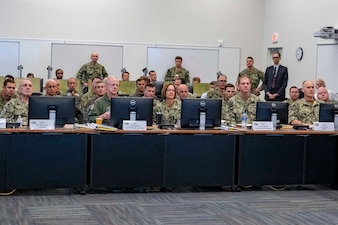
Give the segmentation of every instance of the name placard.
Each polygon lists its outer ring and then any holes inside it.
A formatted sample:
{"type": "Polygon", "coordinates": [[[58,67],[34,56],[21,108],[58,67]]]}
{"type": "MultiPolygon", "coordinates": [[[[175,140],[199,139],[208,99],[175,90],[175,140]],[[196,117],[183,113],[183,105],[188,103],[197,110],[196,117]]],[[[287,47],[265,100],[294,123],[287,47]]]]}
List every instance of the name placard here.
{"type": "Polygon", "coordinates": [[[334,123],[332,122],[314,122],[313,125],[313,130],[316,131],[335,131],[334,123]]]}
{"type": "Polygon", "coordinates": [[[4,118],[0,118],[0,128],[6,128],[6,119],[4,118]]]}
{"type": "Polygon", "coordinates": [[[270,131],[275,130],[274,125],[273,127],[273,122],[271,121],[253,121],[252,126],[252,130],[258,131],[261,130],[268,130],[270,131]]]}
{"type": "Polygon", "coordinates": [[[127,120],[123,120],[123,124],[122,129],[125,130],[147,130],[147,121],[143,120],[133,121],[127,120]]]}
{"type": "Polygon", "coordinates": [[[55,129],[55,122],[56,121],[52,120],[37,119],[33,120],[30,120],[29,123],[29,128],[32,130],[50,130],[55,129]]]}

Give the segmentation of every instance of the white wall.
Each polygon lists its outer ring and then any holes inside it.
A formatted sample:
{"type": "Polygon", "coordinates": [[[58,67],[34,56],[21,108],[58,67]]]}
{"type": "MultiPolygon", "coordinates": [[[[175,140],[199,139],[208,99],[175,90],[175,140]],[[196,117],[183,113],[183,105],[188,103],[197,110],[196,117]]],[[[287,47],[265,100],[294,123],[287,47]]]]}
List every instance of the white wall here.
{"type": "MultiPolygon", "coordinates": [[[[283,48],[283,54],[281,63],[289,68],[289,82],[288,87],[295,85],[301,87],[301,83],[307,79],[315,80],[317,76],[316,72],[317,58],[317,43],[331,43],[335,41],[331,40],[327,40],[313,37],[314,32],[319,31],[320,28],[326,26],[331,26],[338,27],[338,13],[337,15],[338,4],[338,0],[314,0],[310,1],[306,0],[285,0],[281,1],[271,0],[266,0],[265,13],[265,18],[264,47],[262,56],[264,61],[269,61],[266,56],[268,47],[278,46],[283,48]],[[298,62],[295,57],[295,52],[297,47],[302,47],[304,51],[304,56],[302,61],[298,62]],[[277,44],[271,44],[271,36],[274,32],[279,34],[279,40],[277,44]]],[[[318,74],[318,78],[324,75],[318,74]]],[[[334,87],[338,87],[336,83],[334,87]]],[[[326,82],[329,83],[328,79],[326,82]]]]}
{"type": "MultiPolygon", "coordinates": [[[[179,0],[162,1],[154,0],[98,0],[94,1],[74,0],[1,0],[0,5],[0,21],[2,21],[0,32],[0,36],[3,40],[12,39],[29,39],[65,41],[79,41],[87,43],[92,42],[127,43],[128,57],[123,59],[125,68],[135,68],[131,73],[133,80],[140,75],[140,70],[132,65],[142,68],[146,60],[146,47],[142,47],[142,44],[164,44],[194,46],[218,46],[218,39],[224,39],[224,46],[239,46],[242,50],[241,68],[245,68],[245,56],[253,56],[258,67],[263,67],[262,54],[264,35],[265,0],[187,0],[183,1],[179,0]],[[134,49],[132,44],[136,44],[134,49]]],[[[24,67],[23,74],[34,72],[46,77],[47,73],[46,67],[50,64],[50,48],[48,43],[45,48],[36,52],[33,47],[22,48],[22,53],[26,56],[20,60],[24,67]]],[[[229,74],[229,81],[234,82],[238,74],[229,74]]]]}

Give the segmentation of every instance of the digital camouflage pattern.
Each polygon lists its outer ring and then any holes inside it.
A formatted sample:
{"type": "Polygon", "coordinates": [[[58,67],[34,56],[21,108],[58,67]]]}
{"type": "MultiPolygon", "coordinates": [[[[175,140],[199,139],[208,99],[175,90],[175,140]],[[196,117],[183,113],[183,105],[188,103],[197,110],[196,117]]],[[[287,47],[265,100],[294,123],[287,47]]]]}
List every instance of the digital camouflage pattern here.
{"type": "Polygon", "coordinates": [[[102,79],[108,76],[108,74],[106,71],[104,66],[98,63],[97,63],[94,65],[90,62],[83,65],[78,72],[76,78],[80,80],[81,82],[81,84],[86,83],[88,83],[88,80],[90,80],[95,77],[98,77],[102,79]]]}
{"type": "Polygon", "coordinates": [[[2,109],[0,117],[2,118],[6,118],[6,122],[16,122],[20,115],[23,121],[23,124],[27,124],[28,122],[28,105],[19,98],[13,98],[15,99],[11,99],[2,109]]]}
{"type": "Polygon", "coordinates": [[[177,73],[179,76],[179,77],[183,79],[186,83],[190,83],[190,78],[189,71],[182,67],[181,66],[181,70],[176,70],[176,69],[175,65],[174,67],[169,68],[166,73],[165,78],[164,80],[167,81],[173,81],[174,79],[174,77],[177,73]]]}
{"type": "Polygon", "coordinates": [[[181,115],[181,101],[177,99],[175,99],[173,105],[170,107],[167,106],[164,100],[160,102],[156,103],[156,105],[154,105],[153,114],[153,118],[156,118],[156,112],[161,112],[162,114],[162,124],[176,124],[177,120],[179,120],[181,115]]]}
{"type": "Polygon", "coordinates": [[[83,112],[84,112],[83,110],[85,106],[86,104],[87,106],[87,102],[91,100],[95,94],[92,90],[89,90],[87,93],[83,94],[80,100],[80,107],[82,111],[83,112]]]}
{"type": "Polygon", "coordinates": [[[221,90],[217,87],[213,90],[211,90],[207,92],[207,97],[205,98],[220,99],[225,99],[225,97],[223,91],[221,90]]]}
{"type": "Polygon", "coordinates": [[[224,111],[222,111],[222,119],[226,120],[227,125],[228,124],[235,125],[241,123],[241,120],[243,112],[246,111],[248,116],[248,123],[252,123],[252,121],[254,121],[256,117],[256,102],[260,102],[260,98],[255,95],[251,94],[247,101],[245,102],[240,95],[241,94],[236,94],[232,98],[231,97],[227,103],[224,111]]]}
{"type": "Polygon", "coordinates": [[[313,124],[313,122],[319,121],[319,111],[320,103],[324,102],[320,100],[314,100],[312,103],[307,101],[303,98],[294,102],[289,108],[289,123],[290,123],[294,120],[298,120],[304,123],[311,124],[313,124]]]}

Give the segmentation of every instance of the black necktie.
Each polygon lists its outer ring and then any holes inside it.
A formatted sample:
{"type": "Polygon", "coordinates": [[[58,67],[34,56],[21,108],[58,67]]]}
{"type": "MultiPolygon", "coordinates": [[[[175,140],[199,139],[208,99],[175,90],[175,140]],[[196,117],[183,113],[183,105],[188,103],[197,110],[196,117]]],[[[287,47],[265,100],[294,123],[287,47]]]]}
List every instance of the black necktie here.
{"type": "Polygon", "coordinates": [[[277,74],[276,73],[276,68],[274,65],[273,74],[272,84],[271,87],[274,88],[275,88],[276,78],[277,74]]]}

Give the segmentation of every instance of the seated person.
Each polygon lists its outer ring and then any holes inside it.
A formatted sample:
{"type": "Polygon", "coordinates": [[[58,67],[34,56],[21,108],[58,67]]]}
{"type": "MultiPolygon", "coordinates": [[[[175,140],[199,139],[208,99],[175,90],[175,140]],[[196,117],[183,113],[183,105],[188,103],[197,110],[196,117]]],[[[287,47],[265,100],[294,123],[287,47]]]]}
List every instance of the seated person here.
{"type": "Polygon", "coordinates": [[[84,122],[88,122],[88,114],[90,110],[94,107],[94,103],[96,100],[97,99],[103,96],[106,92],[105,85],[103,81],[99,80],[98,82],[93,83],[94,89],[94,95],[89,99],[85,102],[82,108],[84,122]]]}
{"type": "Polygon", "coordinates": [[[215,86],[216,88],[217,82],[218,81],[211,81],[209,84],[209,91],[206,91],[207,92],[204,92],[201,96],[202,99],[208,98],[207,97],[208,92],[210,91],[214,91],[215,86]]]}
{"type": "Polygon", "coordinates": [[[105,85],[106,93],[101,97],[94,102],[94,105],[88,114],[89,122],[91,122],[95,123],[96,122],[96,118],[102,118],[103,120],[103,124],[108,125],[109,125],[110,116],[111,98],[116,97],[118,97],[119,84],[119,80],[116,77],[112,76],[108,76],[105,80],[105,85]]]}
{"type": "Polygon", "coordinates": [[[136,80],[136,89],[135,93],[134,93],[131,95],[129,96],[134,97],[143,97],[144,93],[145,86],[146,84],[146,79],[145,81],[144,77],[141,76],[141,77],[136,80]]]}
{"type": "Polygon", "coordinates": [[[20,81],[20,82],[18,90],[19,97],[17,98],[11,99],[3,108],[0,114],[1,119],[2,118],[6,118],[6,122],[16,122],[19,117],[19,115],[22,119],[23,123],[23,125],[27,125],[28,121],[28,112],[29,96],[31,96],[33,91],[33,87],[32,83],[29,78],[25,78],[21,80],[20,81]]]}
{"type": "Polygon", "coordinates": [[[238,93],[231,98],[227,103],[224,110],[222,110],[222,118],[226,120],[227,124],[235,125],[241,123],[243,113],[247,111],[248,119],[248,123],[252,123],[256,117],[256,102],[260,101],[259,97],[251,93],[251,86],[249,77],[245,76],[240,76],[238,79],[238,93]]]}
{"type": "Polygon", "coordinates": [[[300,95],[299,90],[296,86],[292,86],[291,88],[290,86],[289,92],[289,96],[291,97],[286,100],[283,102],[287,102],[289,105],[289,107],[296,101],[298,100],[300,95]]]}
{"type": "Polygon", "coordinates": [[[317,99],[324,101],[325,103],[329,103],[334,104],[335,102],[333,100],[329,99],[329,94],[327,89],[325,88],[327,87],[319,87],[317,90],[317,99]]]}
{"type": "Polygon", "coordinates": [[[176,124],[177,120],[180,120],[181,106],[181,102],[176,97],[176,91],[175,87],[172,83],[168,83],[163,86],[161,93],[163,100],[155,105],[153,110],[154,116],[154,123],[156,116],[156,112],[161,112],[162,114],[162,124],[169,124],[173,125],[176,124]]]}
{"type": "Polygon", "coordinates": [[[289,123],[292,125],[310,125],[319,120],[319,111],[321,100],[317,100],[314,98],[315,90],[314,84],[311,80],[307,80],[303,82],[302,87],[302,91],[304,92],[304,96],[303,98],[296,101],[289,107],[289,123]]]}

